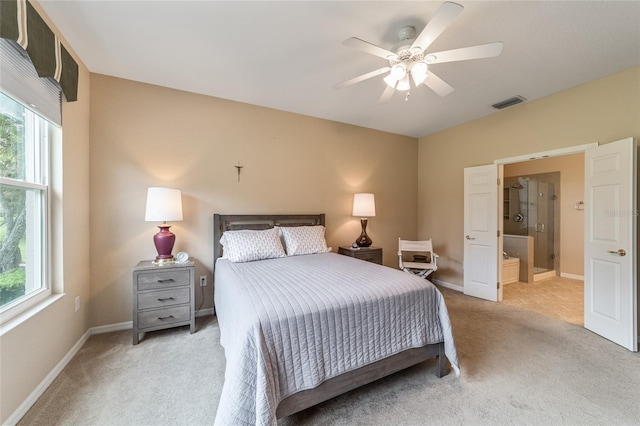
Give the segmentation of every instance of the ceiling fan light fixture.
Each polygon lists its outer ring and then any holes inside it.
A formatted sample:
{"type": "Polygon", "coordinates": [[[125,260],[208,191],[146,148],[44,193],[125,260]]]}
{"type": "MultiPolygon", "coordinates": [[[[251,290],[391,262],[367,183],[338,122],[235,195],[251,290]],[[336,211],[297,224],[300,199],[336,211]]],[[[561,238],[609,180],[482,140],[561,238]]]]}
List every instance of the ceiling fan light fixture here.
{"type": "Polygon", "coordinates": [[[411,76],[416,86],[417,86],[424,82],[428,74],[427,72],[428,68],[427,63],[423,61],[418,61],[420,62],[416,62],[412,65],[411,72],[411,76]]]}
{"type": "Polygon", "coordinates": [[[410,83],[408,75],[405,75],[402,79],[398,81],[398,83],[396,89],[402,91],[406,91],[410,90],[410,83]]]}
{"type": "Polygon", "coordinates": [[[423,83],[426,79],[428,75],[426,72],[422,74],[420,73],[413,73],[412,71],[411,75],[415,85],[417,86],[423,83]]]}
{"type": "Polygon", "coordinates": [[[411,69],[412,74],[416,73],[417,74],[424,75],[426,76],[428,68],[428,67],[427,63],[423,61],[418,61],[420,62],[415,62],[412,66],[412,71],[411,69]]]}
{"type": "Polygon", "coordinates": [[[390,87],[394,89],[398,81],[392,74],[390,74],[383,78],[384,82],[390,87]]]}
{"type": "Polygon", "coordinates": [[[402,80],[406,75],[407,71],[405,65],[401,63],[399,63],[392,66],[390,74],[391,75],[397,80],[402,80]]]}

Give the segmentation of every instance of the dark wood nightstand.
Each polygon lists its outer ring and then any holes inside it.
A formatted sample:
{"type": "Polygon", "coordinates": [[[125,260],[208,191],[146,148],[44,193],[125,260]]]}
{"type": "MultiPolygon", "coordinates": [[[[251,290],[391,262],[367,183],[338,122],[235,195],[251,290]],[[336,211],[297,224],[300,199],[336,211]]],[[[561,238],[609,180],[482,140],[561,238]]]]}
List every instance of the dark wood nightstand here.
{"type": "Polygon", "coordinates": [[[340,246],[338,252],[340,254],[350,256],[358,259],[363,260],[382,265],[382,248],[376,247],[368,247],[354,248],[347,246],[340,246]]]}
{"type": "Polygon", "coordinates": [[[147,261],[140,262],[133,270],[133,345],[139,344],[139,333],[159,330],[178,326],[189,325],[191,334],[195,332],[195,299],[194,276],[194,262],[190,261],[183,263],[175,263],[159,266],[147,261]]]}

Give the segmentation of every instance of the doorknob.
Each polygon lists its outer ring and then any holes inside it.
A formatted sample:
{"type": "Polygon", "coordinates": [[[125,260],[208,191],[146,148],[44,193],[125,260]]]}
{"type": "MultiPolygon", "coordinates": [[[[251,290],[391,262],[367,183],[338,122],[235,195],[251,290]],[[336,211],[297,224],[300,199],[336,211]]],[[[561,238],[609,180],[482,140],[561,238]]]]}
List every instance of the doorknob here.
{"type": "Polygon", "coordinates": [[[624,256],[626,255],[626,251],[624,249],[620,249],[616,251],[610,250],[608,250],[607,253],[616,254],[620,256],[624,256]]]}
{"type": "Polygon", "coordinates": [[[468,240],[475,240],[475,238],[471,237],[468,235],[467,234],[465,238],[468,240]]]}

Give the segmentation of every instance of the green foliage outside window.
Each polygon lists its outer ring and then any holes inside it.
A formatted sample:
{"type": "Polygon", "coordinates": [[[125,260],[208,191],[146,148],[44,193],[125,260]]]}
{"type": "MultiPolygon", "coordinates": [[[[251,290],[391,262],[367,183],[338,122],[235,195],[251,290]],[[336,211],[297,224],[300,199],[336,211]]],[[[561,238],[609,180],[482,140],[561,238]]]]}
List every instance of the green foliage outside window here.
{"type": "MultiPolygon", "coordinates": [[[[25,243],[26,212],[25,191],[21,189],[8,186],[0,186],[0,306],[23,295],[25,291],[25,273],[21,246],[24,247],[25,243]]],[[[23,121],[8,114],[3,111],[0,115],[0,176],[15,179],[24,179],[25,174],[24,165],[24,128],[23,121]]]]}
{"type": "Polygon", "coordinates": [[[0,273],[0,306],[4,305],[24,295],[25,293],[25,268],[19,267],[10,272],[0,273]]]}

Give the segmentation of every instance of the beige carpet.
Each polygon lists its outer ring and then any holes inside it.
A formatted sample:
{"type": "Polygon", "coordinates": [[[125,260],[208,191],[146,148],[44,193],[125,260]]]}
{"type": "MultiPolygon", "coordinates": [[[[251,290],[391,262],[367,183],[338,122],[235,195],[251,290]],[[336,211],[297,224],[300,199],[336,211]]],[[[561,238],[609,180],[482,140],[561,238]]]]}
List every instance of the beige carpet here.
{"type": "MultiPolygon", "coordinates": [[[[640,425],[640,357],[578,326],[517,307],[478,300],[443,288],[453,323],[462,372],[458,379],[452,373],[441,379],[435,378],[433,361],[426,362],[280,421],[282,425],[560,425],[640,425]]],[[[198,331],[191,336],[185,327],[150,334],[136,347],[132,347],[130,332],[120,332],[93,336],[64,371],[22,420],[20,425],[202,425],[213,423],[224,374],[224,353],[219,344],[219,331],[214,317],[198,319],[198,331]]]]}

